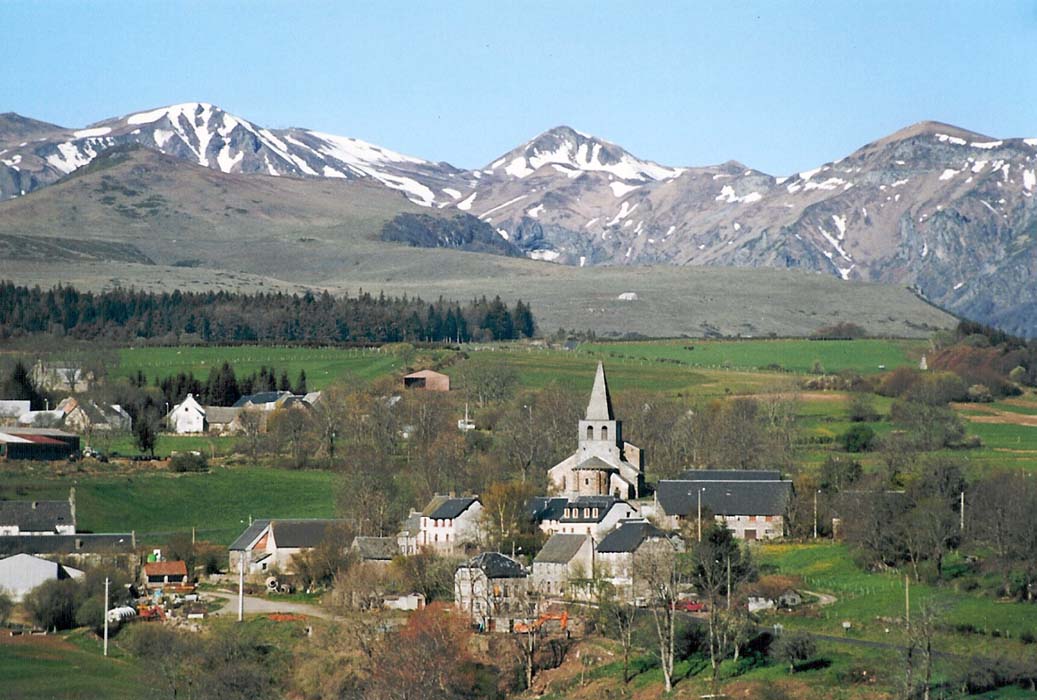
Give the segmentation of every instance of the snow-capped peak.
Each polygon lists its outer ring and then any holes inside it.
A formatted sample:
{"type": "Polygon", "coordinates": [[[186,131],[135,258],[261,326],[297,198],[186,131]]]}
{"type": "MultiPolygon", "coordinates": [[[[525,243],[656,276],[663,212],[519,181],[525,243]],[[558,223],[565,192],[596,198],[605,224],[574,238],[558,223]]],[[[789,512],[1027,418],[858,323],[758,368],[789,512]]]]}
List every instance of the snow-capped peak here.
{"type": "Polygon", "coordinates": [[[493,162],[486,170],[520,179],[526,177],[545,165],[552,165],[575,174],[591,171],[605,172],[625,180],[643,181],[673,178],[681,174],[684,169],[672,168],[636,158],[617,145],[594,137],[566,126],[559,126],[545,132],[525,144],[493,162]]]}

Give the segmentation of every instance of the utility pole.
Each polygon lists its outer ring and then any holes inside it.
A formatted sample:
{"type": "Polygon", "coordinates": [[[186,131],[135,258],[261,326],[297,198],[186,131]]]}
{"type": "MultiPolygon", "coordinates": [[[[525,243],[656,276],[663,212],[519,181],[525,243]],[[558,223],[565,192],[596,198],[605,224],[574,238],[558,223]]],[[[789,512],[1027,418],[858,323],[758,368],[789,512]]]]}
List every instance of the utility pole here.
{"type": "Polygon", "coordinates": [[[239,556],[239,587],[238,610],[238,620],[239,622],[243,621],[243,614],[244,604],[243,595],[244,573],[244,565],[245,550],[242,551],[239,556]]]}
{"type": "Polygon", "coordinates": [[[910,626],[910,578],[908,574],[905,574],[905,620],[908,627],[910,626]]]}
{"type": "Polygon", "coordinates": [[[819,490],[815,490],[813,497],[813,538],[816,540],[818,536],[818,496],[819,490]]]}
{"type": "Polygon", "coordinates": [[[702,537],[702,521],[701,502],[702,488],[699,488],[697,492],[698,501],[697,514],[697,541],[701,543],[702,537]]]}
{"type": "Polygon", "coordinates": [[[731,606],[731,567],[730,552],[727,557],[727,608],[730,612],[731,606]]]}
{"type": "Polygon", "coordinates": [[[965,526],[965,493],[962,489],[960,496],[960,529],[963,533],[965,526]]]}
{"type": "Polygon", "coordinates": [[[108,617],[109,601],[109,589],[110,579],[106,575],[105,582],[104,617],[103,624],[103,654],[106,658],[108,655],[109,623],[108,617]]]}

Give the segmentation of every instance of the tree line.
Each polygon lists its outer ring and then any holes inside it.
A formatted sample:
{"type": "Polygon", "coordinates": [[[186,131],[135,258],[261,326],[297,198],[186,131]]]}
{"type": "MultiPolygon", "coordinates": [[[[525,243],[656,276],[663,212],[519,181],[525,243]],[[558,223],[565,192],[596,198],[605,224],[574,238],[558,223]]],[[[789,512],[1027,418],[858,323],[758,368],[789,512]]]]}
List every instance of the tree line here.
{"type": "Polygon", "coordinates": [[[173,342],[234,343],[266,342],[331,343],[450,342],[509,340],[533,336],[537,327],[529,305],[520,300],[510,307],[498,297],[474,299],[466,304],[440,299],[431,303],[418,298],[377,296],[361,291],[356,297],[307,292],[301,295],[278,292],[249,294],[223,291],[155,293],[122,288],[96,293],[60,285],[48,290],[2,282],[0,286],[0,339],[39,334],[116,342],[149,339],[173,342]]]}

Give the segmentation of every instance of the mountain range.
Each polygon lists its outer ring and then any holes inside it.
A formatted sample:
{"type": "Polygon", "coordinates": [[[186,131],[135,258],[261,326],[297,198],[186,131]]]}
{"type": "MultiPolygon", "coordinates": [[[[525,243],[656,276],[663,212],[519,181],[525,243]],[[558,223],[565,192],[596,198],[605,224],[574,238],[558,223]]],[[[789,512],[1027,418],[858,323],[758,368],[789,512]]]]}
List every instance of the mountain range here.
{"type": "MultiPolygon", "coordinates": [[[[334,228],[337,216],[354,217],[353,207],[372,200],[389,222],[370,220],[366,235],[408,244],[480,250],[579,267],[656,266],[775,268],[818,272],[846,282],[869,281],[906,286],[942,308],[1025,335],[1037,336],[1037,208],[1037,139],[998,139],[936,122],[918,123],[811,170],[778,177],[733,161],[706,167],[672,167],[637,158],[619,146],[568,127],[555,127],[473,171],[394,152],[359,140],[300,128],[268,129],[206,103],[186,103],[105,120],[80,129],[68,129],[9,113],[0,116],[0,201],[0,225],[0,233],[45,235],[72,240],[82,239],[84,226],[74,210],[66,210],[58,237],[55,213],[69,198],[55,197],[46,205],[23,195],[60,187],[107,152],[120,153],[157,177],[179,160],[227,175],[247,188],[272,188],[270,175],[285,181],[284,197],[303,197],[276,224],[286,230],[318,225],[334,228]],[[332,188],[314,211],[292,181],[319,181],[332,188]],[[131,152],[135,147],[163,155],[162,159],[131,152]]],[[[158,261],[184,244],[155,241],[142,234],[131,254],[158,261]]],[[[162,211],[171,226],[197,215],[206,195],[197,192],[197,207],[171,201],[162,211]]],[[[112,228],[112,221],[98,219],[92,237],[100,242],[112,228]]],[[[126,212],[159,217],[158,209],[121,204],[126,212]]],[[[255,207],[238,205],[222,211],[230,227],[238,211],[255,207]]],[[[125,215],[113,219],[138,230],[141,222],[125,215]]],[[[198,224],[198,245],[203,247],[208,219],[198,224]]],[[[283,237],[279,252],[290,250],[291,237],[283,237]]],[[[209,260],[204,253],[181,256],[209,260]]]]}

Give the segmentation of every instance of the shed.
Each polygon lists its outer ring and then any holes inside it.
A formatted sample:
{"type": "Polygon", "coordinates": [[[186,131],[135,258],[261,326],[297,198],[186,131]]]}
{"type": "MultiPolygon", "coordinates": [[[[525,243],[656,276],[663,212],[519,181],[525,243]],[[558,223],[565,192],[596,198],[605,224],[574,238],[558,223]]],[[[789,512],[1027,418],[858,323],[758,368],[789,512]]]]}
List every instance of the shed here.
{"type": "Polygon", "coordinates": [[[435,391],[446,392],[450,390],[450,379],[447,375],[431,370],[420,370],[407,375],[403,379],[403,384],[405,388],[412,389],[424,389],[430,391],[435,391]]]}
{"type": "Polygon", "coordinates": [[[0,588],[8,591],[15,602],[21,602],[26,594],[38,586],[48,581],[82,577],[83,572],[30,554],[20,553],[0,560],[0,588]]]}

